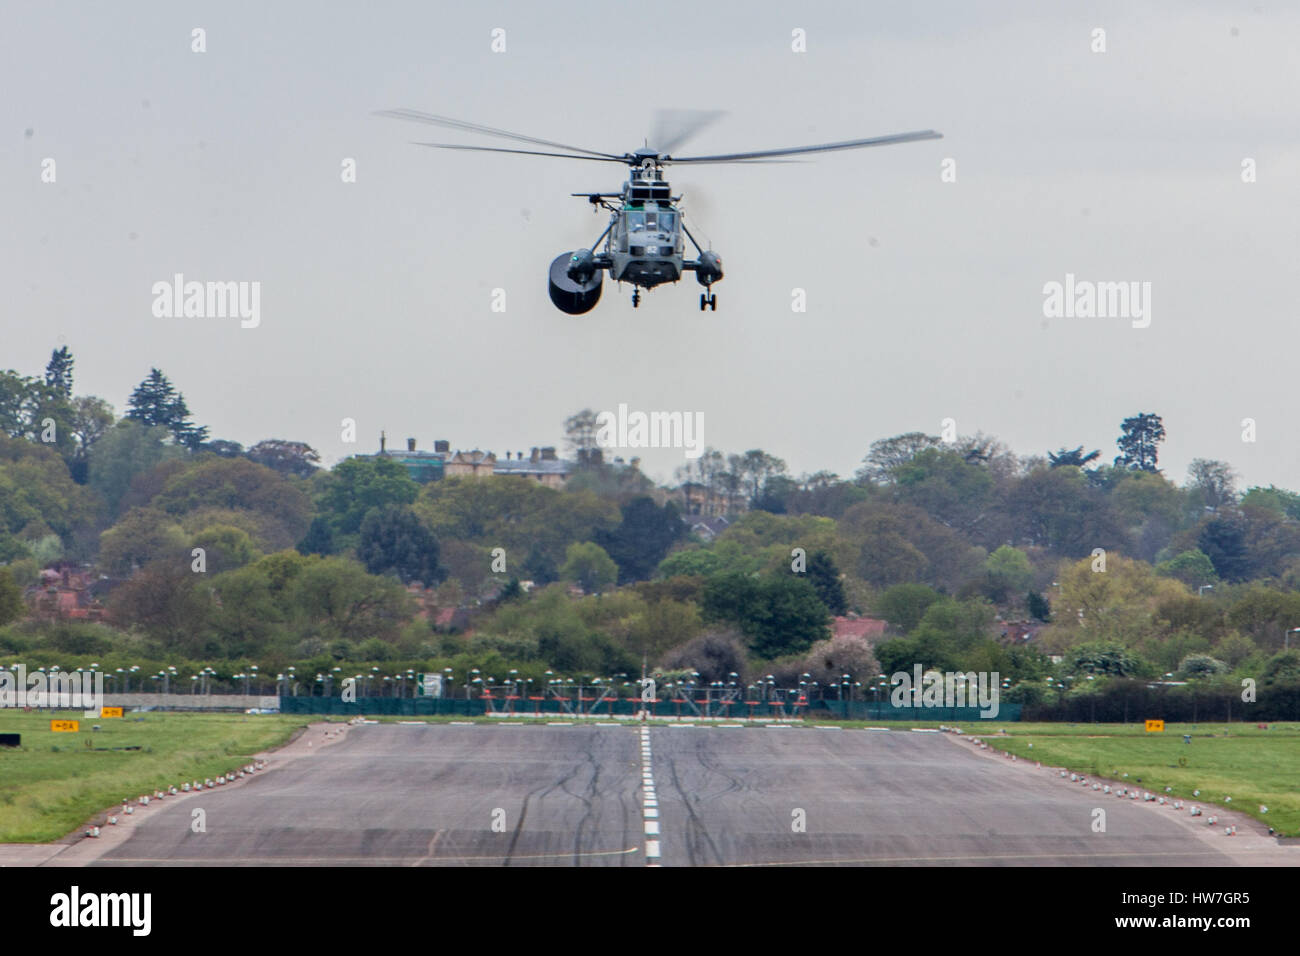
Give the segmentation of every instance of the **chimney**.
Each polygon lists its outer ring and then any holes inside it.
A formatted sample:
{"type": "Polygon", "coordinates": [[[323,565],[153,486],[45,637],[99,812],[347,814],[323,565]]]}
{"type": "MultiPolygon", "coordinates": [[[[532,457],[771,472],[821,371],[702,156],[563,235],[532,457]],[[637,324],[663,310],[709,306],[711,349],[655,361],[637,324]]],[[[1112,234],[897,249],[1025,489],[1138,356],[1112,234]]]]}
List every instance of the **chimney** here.
{"type": "Polygon", "coordinates": [[[557,459],[556,448],[551,446],[541,448],[541,459],[544,461],[553,461],[557,459]]]}
{"type": "Polygon", "coordinates": [[[539,449],[535,446],[530,449],[530,461],[535,462],[539,459],[539,449]]]}
{"type": "Polygon", "coordinates": [[[385,432],[381,430],[380,453],[383,454],[386,449],[386,437],[385,432]]]}
{"type": "Polygon", "coordinates": [[[412,437],[407,439],[407,448],[408,452],[414,452],[416,449],[416,439],[412,437]]]}
{"type": "Polygon", "coordinates": [[[435,440],[434,452],[449,453],[449,442],[446,440],[435,440]]]}

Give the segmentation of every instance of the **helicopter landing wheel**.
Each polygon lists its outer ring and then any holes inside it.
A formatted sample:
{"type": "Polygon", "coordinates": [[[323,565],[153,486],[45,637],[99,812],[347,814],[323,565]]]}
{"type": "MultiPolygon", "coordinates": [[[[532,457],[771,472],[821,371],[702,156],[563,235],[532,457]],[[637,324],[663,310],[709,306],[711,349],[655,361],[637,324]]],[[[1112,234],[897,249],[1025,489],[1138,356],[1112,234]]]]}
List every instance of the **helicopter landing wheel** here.
{"type": "Polygon", "coordinates": [[[639,290],[633,292],[632,299],[632,303],[635,309],[639,306],[640,298],[639,290]]]}

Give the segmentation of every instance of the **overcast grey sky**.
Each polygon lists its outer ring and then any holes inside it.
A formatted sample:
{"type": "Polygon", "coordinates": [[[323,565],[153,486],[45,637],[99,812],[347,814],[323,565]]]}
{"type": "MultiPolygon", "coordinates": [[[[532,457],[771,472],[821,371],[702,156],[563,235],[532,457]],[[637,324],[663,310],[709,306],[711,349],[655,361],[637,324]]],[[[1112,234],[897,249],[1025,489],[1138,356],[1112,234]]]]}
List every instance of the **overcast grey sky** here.
{"type": "MultiPolygon", "coordinates": [[[[760,446],[800,471],[853,473],[871,440],[955,420],[960,433],[993,433],[1022,455],[1083,443],[1113,458],[1120,419],[1144,410],[1162,414],[1169,435],[1160,461],[1180,483],[1191,457],[1225,458],[1251,483],[1300,488],[1300,455],[1294,425],[1300,188],[1300,10],[1252,3],[598,3],[6,3],[0,9],[0,179],[4,185],[2,366],[36,375],[59,343],[75,352],[78,392],[102,395],[119,409],[152,365],[163,368],[213,435],[249,444],[270,436],[310,442],[329,461],[376,446],[378,433],[498,452],[561,442],[563,418],[580,408],[702,411],[705,443],[733,452],[760,446]],[[625,170],[611,164],[427,150],[410,140],[507,144],[373,117],[372,110],[412,107],[615,153],[640,147],[658,107],[728,110],[681,153],[785,147],[933,127],[945,140],[826,155],[804,165],[677,167],[669,171],[698,237],[708,237],[726,265],[717,312],[700,313],[694,278],[648,293],[637,311],[610,281],[596,310],[577,318],[555,311],[546,295],[545,270],[555,254],[592,243],[605,223],[570,192],[618,189],[625,170]],[[245,330],[236,318],[155,318],[151,286],[180,272],[188,279],[261,282],[261,326],[245,330]],[[1150,327],[1119,318],[1043,318],[1043,285],[1066,277],[1152,283],[1150,327]],[[357,420],[357,445],[340,441],[342,418],[357,420]],[[806,289],[807,313],[791,312],[792,289],[806,289]],[[192,28],[205,29],[207,53],[191,52],[192,28]],[[492,289],[506,289],[506,312],[490,311],[492,289]],[[44,158],[56,160],[57,182],[40,182],[44,158]],[[1257,183],[1241,182],[1245,157],[1257,161],[1257,183]],[[1106,30],[1106,53],[1091,52],[1093,29],[1106,30]],[[1240,440],[1246,417],[1257,420],[1257,442],[1240,440]],[[341,182],[346,157],[357,160],[357,182],[341,182]],[[806,31],[806,53],[791,52],[793,29],[806,31]],[[956,160],[957,182],[940,180],[944,159],[956,160]],[[506,52],[490,50],[495,27],[505,29],[506,52]]],[[[681,452],[646,452],[649,473],[667,479],[681,452]]]]}

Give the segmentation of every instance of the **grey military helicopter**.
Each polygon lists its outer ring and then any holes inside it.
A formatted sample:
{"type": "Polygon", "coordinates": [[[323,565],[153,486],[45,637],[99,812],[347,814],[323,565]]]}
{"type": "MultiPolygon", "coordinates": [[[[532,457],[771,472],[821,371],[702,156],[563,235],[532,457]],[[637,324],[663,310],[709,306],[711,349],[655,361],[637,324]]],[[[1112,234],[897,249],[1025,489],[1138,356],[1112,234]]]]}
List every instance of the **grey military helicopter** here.
{"type": "Polygon", "coordinates": [[[610,212],[609,223],[591,247],[561,254],[552,261],[549,271],[549,295],[556,308],[573,316],[588,312],[599,302],[605,270],[614,281],[631,283],[633,308],[640,304],[641,290],[679,281],[684,272],[693,271],[705,291],[700,295],[700,309],[716,311],[718,299],[711,286],[723,278],[722,260],[715,251],[703,249],[684,223],[680,195],[674,196],[663,172],[669,165],[740,164],[793,161],[787,157],[943,138],[938,132],[927,130],[815,145],[698,156],[679,156],[674,153],[688,138],[723,114],[715,111],[660,111],[653,140],[657,144],[621,154],[587,149],[409,109],[378,111],[378,115],[541,146],[566,152],[425,142],[416,144],[433,148],[504,153],[620,163],[629,166],[629,178],[619,192],[572,193],[610,212]],[[684,238],[695,248],[695,258],[685,257],[684,238]]]}

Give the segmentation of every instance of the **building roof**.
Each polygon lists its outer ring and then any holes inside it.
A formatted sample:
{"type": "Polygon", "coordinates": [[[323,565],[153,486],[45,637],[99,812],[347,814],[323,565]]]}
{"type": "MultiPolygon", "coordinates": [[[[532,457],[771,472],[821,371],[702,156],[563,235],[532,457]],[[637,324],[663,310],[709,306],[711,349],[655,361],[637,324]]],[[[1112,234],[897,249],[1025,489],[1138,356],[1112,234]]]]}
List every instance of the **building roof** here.
{"type": "Polygon", "coordinates": [[[887,625],[886,620],[867,617],[854,617],[838,616],[833,618],[832,625],[832,632],[834,637],[856,637],[869,638],[882,636],[885,632],[887,625]]]}
{"type": "Polygon", "coordinates": [[[543,474],[565,475],[572,471],[572,462],[556,459],[551,460],[541,459],[536,460],[524,459],[514,459],[502,460],[498,459],[494,466],[494,474],[520,475],[543,474]]]}
{"type": "Polygon", "coordinates": [[[682,519],[688,526],[691,532],[698,534],[710,539],[715,538],[730,525],[730,521],[724,516],[714,516],[686,515],[682,519]]]}
{"type": "Polygon", "coordinates": [[[496,461],[495,457],[492,453],[475,449],[471,451],[458,451],[451,457],[450,462],[454,464],[466,464],[477,465],[496,461]]]}

